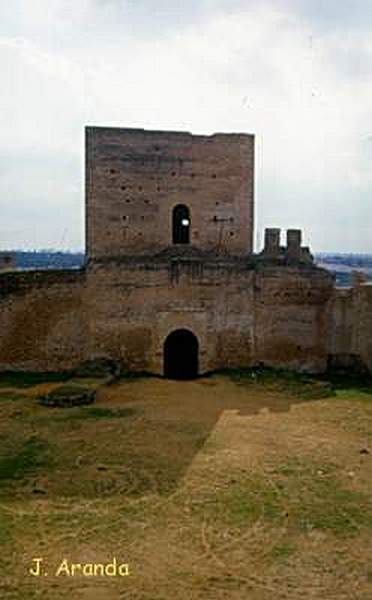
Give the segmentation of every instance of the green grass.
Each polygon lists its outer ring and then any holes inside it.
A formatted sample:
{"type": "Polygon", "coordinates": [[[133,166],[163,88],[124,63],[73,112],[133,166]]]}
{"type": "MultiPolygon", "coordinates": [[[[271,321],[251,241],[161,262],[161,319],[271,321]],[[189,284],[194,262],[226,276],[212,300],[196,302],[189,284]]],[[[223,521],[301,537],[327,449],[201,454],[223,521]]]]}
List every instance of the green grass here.
{"type": "Polygon", "coordinates": [[[274,390],[304,399],[319,399],[333,397],[356,396],[360,399],[368,401],[372,398],[372,378],[369,374],[326,372],[328,373],[313,376],[286,370],[267,367],[257,367],[242,369],[228,369],[217,371],[218,374],[226,376],[239,385],[248,386],[257,385],[267,390],[274,390]]]}
{"type": "Polygon", "coordinates": [[[350,373],[348,374],[342,373],[329,372],[319,376],[319,380],[326,380],[330,382],[335,390],[339,390],[358,391],[363,393],[372,395],[372,377],[367,374],[360,374],[350,373]]]}
{"type": "Polygon", "coordinates": [[[359,491],[348,489],[340,479],[337,466],[331,463],[321,464],[312,463],[308,461],[292,458],[277,470],[275,480],[287,504],[288,520],[288,527],[305,531],[316,529],[330,532],[339,536],[348,536],[356,534],[363,528],[372,529],[372,501],[369,496],[359,491]]]}
{"type": "Polygon", "coordinates": [[[0,402],[11,402],[15,401],[24,400],[26,399],[26,396],[22,395],[22,394],[16,391],[10,391],[6,391],[0,392],[0,402]]]}
{"type": "Polygon", "coordinates": [[[17,480],[21,479],[30,473],[46,467],[50,468],[51,464],[50,449],[49,444],[40,438],[34,436],[29,438],[15,448],[8,448],[8,450],[4,455],[0,457],[0,480],[17,480]]]}
{"type": "Polygon", "coordinates": [[[354,536],[364,529],[372,530],[372,499],[362,492],[348,489],[339,479],[334,465],[317,465],[292,459],[268,477],[261,474],[252,474],[248,479],[238,475],[228,487],[216,491],[214,495],[204,499],[201,503],[196,504],[194,510],[203,517],[222,527],[226,526],[239,529],[248,528],[260,518],[268,526],[284,527],[289,531],[295,532],[317,530],[328,532],[340,537],[354,536]]]}
{"type": "Polygon", "coordinates": [[[86,407],[71,408],[67,413],[63,408],[63,414],[58,414],[59,420],[66,420],[95,419],[99,420],[102,419],[113,419],[131,417],[140,413],[140,409],[136,407],[127,407],[114,409],[103,407],[90,406],[86,407]]]}
{"type": "Polygon", "coordinates": [[[282,542],[273,546],[270,553],[273,559],[285,560],[297,552],[298,548],[295,543],[287,542],[282,542]]]}
{"type": "Polygon", "coordinates": [[[333,383],[324,379],[290,371],[270,368],[268,367],[259,367],[247,369],[231,369],[218,371],[218,374],[224,375],[228,377],[238,385],[247,386],[259,386],[266,390],[271,390],[287,394],[304,399],[318,399],[332,397],[335,393],[333,383]]]}
{"type": "Polygon", "coordinates": [[[305,531],[316,529],[331,532],[338,536],[348,536],[356,534],[363,528],[372,529],[372,504],[370,498],[361,492],[345,489],[333,477],[322,481],[317,481],[299,490],[298,499],[298,505],[294,507],[294,516],[295,526],[305,531]]]}
{"type": "Polygon", "coordinates": [[[7,544],[11,541],[12,537],[12,533],[13,519],[8,512],[0,508],[0,547],[7,544]]]}
{"type": "Polygon", "coordinates": [[[141,371],[139,372],[121,372],[119,377],[113,380],[111,384],[112,385],[129,383],[132,384],[137,382],[141,382],[144,380],[149,380],[159,378],[159,376],[145,371],[141,371]]]}
{"type": "Polygon", "coordinates": [[[240,478],[236,480],[226,488],[222,490],[217,490],[215,494],[194,505],[193,510],[202,517],[218,525],[241,529],[251,526],[261,517],[270,522],[279,522],[283,511],[279,495],[275,489],[263,478],[259,477],[255,477],[244,481],[240,478]]]}
{"type": "Polygon", "coordinates": [[[53,460],[50,460],[50,451],[34,441],[10,444],[5,436],[0,441],[3,456],[0,463],[2,494],[23,494],[23,489],[33,472],[40,473],[48,479],[48,497],[63,495],[90,498],[118,494],[129,497],[139,497],[150,492],[165,496],[173,491],[189,462],[205,441],[208,432],[198,423],[187,423],[149,419],[145,419],[143,407],[131,406],[92,406],[87,407],[57,408],[47,412],[38,408],[36,414],[30,413],[32,426],[37,427],[41,438],[56,442],[53,446],[53,460]],[[75,461],[81,456],[82,466],[75,461]],[[108,424],[112,424],[110,430],[106,429],[108,424]]]}
{"type": "Polygon", "coordinates": [[[32,387],[32,386],[45,383],[62,382],[71,378],[71,374],[67,372],[38,372],[11,371],[0,373],[0,387],[12,387],[21,388],[32,387]]]}

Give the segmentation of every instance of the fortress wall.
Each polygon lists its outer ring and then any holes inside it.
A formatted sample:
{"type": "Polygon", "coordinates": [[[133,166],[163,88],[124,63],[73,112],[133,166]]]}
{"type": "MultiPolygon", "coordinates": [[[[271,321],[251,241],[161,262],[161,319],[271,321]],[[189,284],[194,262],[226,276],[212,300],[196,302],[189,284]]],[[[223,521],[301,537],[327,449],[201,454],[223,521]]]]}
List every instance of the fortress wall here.
{"type": "Polygon", "coordinates": [[[355,285],[351,288],[335,288],[329,304],[329,323],[328,350],[330,358],[330,364],[335,367],[350,368],[367,368],[372,374],[372,285],[362,283],[355,285]]]}
{"type": "Polygon", "coordinates": [[[366,366],[370,373],[372,373],[372,284],[363,284],[353,287],[353,302],[354,306],[353,315],[353,332],[352,347],[355,348],[361,359],[362,363],[366,366]]]}
{"type": "MultiPolygon", "coordinates": [[[[58,370],[71,368],[89,358],[109,357],[120,361],[126,370],[163,374],[163,350],[166,337],[175,329],[189,329],[198,338],[200,373],[217,369],[247,367],[262,363],[273,366],[308,371],[321,371],[325,369],[327,356],[327,309],[333,281],[329,273],[316,268],[254,265],[242,261],[208,262],[184,258],[161,262],[151,260],[141,261],[92,263],[86,271],[24,272],[7,273],[0,276],[0,369],[58,370]]],[[[361,295],[357,338],[366,356],[370,356],[370,347],[363,333],[371,308],[371,296],[361,295]]]]}
{"type": "Polygon", "coordinates": [[[89,257],[122,256],[157,252],[172,244],[172,211],[177,204],[184,204],[189,208],[191,220],[190,244],[205,250],[226,251],[232,254],[243,255],[252,252],[253,238],[254,136],[245,134],[215,134],[210,136],[194,135],[184,132],[169,132],[99,127],[87,127],[86,132],[86,220],[87,252],[89,257]]]}
{"type": "Polygon", "coordinates": [[[182,261],[167,265],[144,265],[131,268],[127,265],[121,269],[94,266],[88,275],[88,294],[91,344],[90,351],[92,356],[110,356],[120,359],[125,369],[137,371],[145,370],[163,375],[163,346],[168,335],[176,329],[190,329],[198,339],[200,371],[204,373],[217,368],[247,366],[252,364],[254,358],[253,339],[254,320],[253,291],[254,272],[249,269],[228,269],[220,265],[207,266],[202,263],[182,261]]]}
{"type": "Polygon", "coordinates": [[[58,370],[71,368],[80,362],[84,355],[86,336],[82,305],[85,275],[83,271],[24,271],[0,274],[0,370],[58,370]]]}
{"type": "Polygon", "coordinates": [[[357,349],[353,347],[354,315],[354,297],[352,288],[335,288],[329,303],[329,330],[327,342],[328,353],[334,366],[350,364],[351,356],[355,354],[357,349]]]}
{"type": "Polygon", "coordinates": [[[87,296],[89,304],[91,346],[89,351],[92,356],[105,356],[120,357],[124,366],[130,370],[146,370],[163,374],[163,344],[168,334],[179,328],[190,329],[199,339],[201,372],[222,368],[248,367],[261,362],[269,365],[308,371],[323,371],[327,361],[326,334],[327,323],[326,309],[333,282],[332,275],[318,269],[274,268],[262,268],[257,272],[252,268],[219,264],[176,261],[173,266],[144,264],[140,267],[125,266],[122,270],[95,265],[88,275],[87,296]]]}
{"type": "Polygon", "coordinates": [[[327,362],[327,320],[326,307],[332,292],[333,278],[329,273],[320,269],[281,267],[261,269],[256,275],[256,325],[255,329],[256,349],[256,360],[277,368],[289,368],[300,371],[321,372],[325,370],[327,362]]]}

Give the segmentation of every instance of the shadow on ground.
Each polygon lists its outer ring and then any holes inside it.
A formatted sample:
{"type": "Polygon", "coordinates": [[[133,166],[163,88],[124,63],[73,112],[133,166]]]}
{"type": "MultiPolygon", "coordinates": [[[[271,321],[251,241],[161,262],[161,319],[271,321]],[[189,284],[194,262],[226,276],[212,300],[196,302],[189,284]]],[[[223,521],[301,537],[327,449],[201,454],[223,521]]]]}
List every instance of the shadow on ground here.
{"type": "MultiPolygon", "coordinates": [[[[42,407],[35,402],[43,382],[31,377],[21,380],[18,386],[16,376],[0,377],[0,498],[33,496],[91,498],[116,495],[141,496],[154,493],[164,495],[173,493],[196,455],[207,442],[218,422],[230,410],[240,417],[247,417],[246,427],[249,427],[249,418],[263,412],[288,412],[294,404],[323,400],[334,396],[337,381],[333,378],[315,378],[268,370],[229,371],[186,382],[177,382],[149,376],[123,378],[115,383],[100,387],[95,405],[67,409],[42,407]]],[[[363,393],[372,393],[370,383],[359,382],[363,393]]],[[[58,385],[58,377],[53,376],[46,385],[58,385]]],[[[347,383],[339,381],[340,388],[347,383]]]]}

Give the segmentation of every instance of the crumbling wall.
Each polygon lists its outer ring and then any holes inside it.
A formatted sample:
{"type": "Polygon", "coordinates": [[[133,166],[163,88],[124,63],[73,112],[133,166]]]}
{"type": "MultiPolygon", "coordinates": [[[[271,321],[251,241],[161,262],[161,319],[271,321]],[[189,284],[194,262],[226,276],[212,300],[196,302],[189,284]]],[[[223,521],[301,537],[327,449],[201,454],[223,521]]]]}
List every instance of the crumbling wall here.
{"type": "Polygon", "coordinates": [[[326,311],[327,303],[332,293],[333,277],[326,271],[311,267],[271,267],[267,265],[257,271],[255,290],[256,298],[255,338],[256,342],[256,361],[279,368],[289,368],[300,371],[321,372],[327,368],[327,316],[326,311]]]}
{"type": "Polygon", "coordinates": [[[354,276],[352,288],[335,288],[329,304],[329,329],[328,340],[329,362],[332,367],[347,369],[366,369],[372,374],[372,285],[354,276]]]}
{"type": "Polygon", "coordinates": [[[357,352],[360,357],[362,362],[372,375],[372,284],[364,283],[366,284],[358,285],[353,289],[354,301],[354,314],[353,347],[357,349],[357,352]]]}
{"type": "Polygon", "coordinates": [[[83,271],[24,271],[0,274],[0,370],[55,370],[68,369],[75,366],[85,357],[86,329],[83,306],[83,296],[85,275],[83,271]]]}
{"type": "Polygon", "coordinates": [[[332,368],[345,368],[353,367],[356,363],[357,349],[354,345],[353,339],[354,321],[354,300],[352,288],[335,288],[329,303],[329,325],[328,330],[327,343],[329,358],[329,366],[332,368]]]}

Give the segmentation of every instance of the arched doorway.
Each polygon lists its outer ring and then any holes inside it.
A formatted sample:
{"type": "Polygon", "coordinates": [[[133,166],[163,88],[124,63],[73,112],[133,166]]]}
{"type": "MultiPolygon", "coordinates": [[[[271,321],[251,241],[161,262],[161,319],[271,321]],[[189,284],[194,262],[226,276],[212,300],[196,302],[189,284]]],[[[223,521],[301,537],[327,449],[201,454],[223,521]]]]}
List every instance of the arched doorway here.
{"type": "Polygon", "coordinates": [[[198,341],[196,337],[191,331],[184,329],[178,329],[169,334],[164,343],[164,376],[171,379],[184,380],[195,379],[198,375],[198,341]]]}
{"type": "Polygon", "coordinates": [[[172,225],[172,234],[173,244],[190,244],[190,227],[191,223],[190,218],[190,212],[187,206],[182,204],[176,205],[173,210],[172,225]]]}

